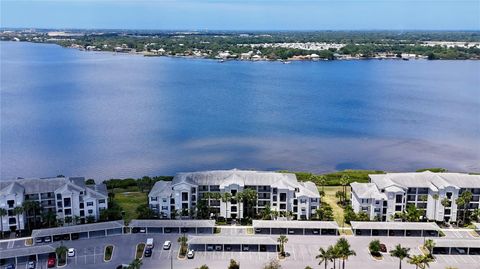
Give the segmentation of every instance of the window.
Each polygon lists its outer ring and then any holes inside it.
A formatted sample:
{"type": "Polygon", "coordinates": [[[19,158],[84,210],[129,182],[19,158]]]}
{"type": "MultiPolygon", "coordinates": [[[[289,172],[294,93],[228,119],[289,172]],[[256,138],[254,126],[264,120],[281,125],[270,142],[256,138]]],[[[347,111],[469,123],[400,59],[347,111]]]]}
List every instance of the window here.
{"type": "Polygon", "coordinates": [[[237,212],[237,206],[231,206],[231,212],[237,212]]]}
{"type": "Polygon", "coordinates": [[[285,202],[286,200],[286,193],[280,193],[280,202],[285,202]]]}
{"type": "Polygon", "coordinates": [[[163,198],[162,201],[163,203],[167,203],[167,199],[165,198],[163,198]]]}
{"type": "Polygon", "coordinates": [[[56,196],[58,200],[61,200],[62,199],[62,195],[61,194],[57,194],[56,196]]]}
{"type": "Polygon", "coordinates": [[[94,205],[93,202],[87,202],[87,206],[93,206],[94,205]]]}
{"type": "Polygon", "coordinates": [[[88,212],[89,215],[92,215],[93,214],[93,210],[89,209],[88,212]]]}
{"type": "Polygon", "coordinates": [[[275,195],[274,194],[272,200],[275,201],[277,201],[277,196],[275,195]]]}
{"type": "Polygon", "coordinates": [[[403,195],[396,195],[396,199],[395,197],[396,201],[396,203],[402,203],[403,199],[403,195]]]}
{"type": "MultiPolygon", "coordinates": [[[[158,200],[157,197],[151,197],[150,200],[153,201],[157,201],[158,200]]],[[[166,200],[165,198],[164,200],[166,200]]]]}
{"type": "Polygon", "coordinates": [[[9,208],[13,208],[15,204],[15,201],[13,200],[8,200],[7,203],[9,208]]]}
{"type": "Polygon", "coordinates": [[[57,201],[57,206],[58,208],[62,208],[62,203],[60,200],[58,203],[57,201]]]}
{"type": "Polygon", "coordinates": [[[65,209],[64,213],[66,214],[64,215],[71,215],[71,209],[65,209]]]}
{"type": "Polygon", "coordinates": [[[104,204],[105,203],[105,199],[100,199],[99,202],[99,204],[104,204]]]}
{"type": "Polygon", "coordinates": [[[71,207],[71,198],[64,198],[64,206],[67,207],[71,207]]]}
{"type": "Polygon", "coordinates": [[[168,210],[168,206],[162,206],[162,210],[168,210]]]}
{"type": "Polygon", "coordinates": [[[80,209],[83,209],[84,207],[84,203],[82,203],[84,202],[80,203],[79,207],[80,205],[80,209]]]}
{"type": "Polygon", "coordinates": [[[81,217],[85,216],[84,210],[80,210],[80,215],[81,217]]]}
{"type": "Polygon", "coordinates": [[[188,192],[182,192],[182,201],[188,201],[188,192]]]}
{"type": "Polygon", "coordinates": [[[280,204],[280,209],[286,209],[286,204],[280,204]]]}
{"type": "Polygon", "coordinates": [[[395,211],[402,211],[402,206],[401,205],[397,205],[396,207],[395,205],[395,211]]]}

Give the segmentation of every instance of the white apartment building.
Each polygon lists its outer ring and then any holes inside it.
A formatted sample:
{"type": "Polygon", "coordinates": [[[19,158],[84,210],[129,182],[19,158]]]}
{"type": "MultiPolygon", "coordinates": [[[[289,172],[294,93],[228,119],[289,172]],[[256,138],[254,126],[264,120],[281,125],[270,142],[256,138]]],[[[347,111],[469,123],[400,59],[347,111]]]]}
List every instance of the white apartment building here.
{"type": "MultiPolygon", "coordinates": [[[[171,182],[161,181],[157,182],[149,194],[149,205],[164,218],[169,218],[174,211],[195,211],[197,203],[205,193],[218,193],[222,195],[227,192],[234,196],[248,188],[256,191],[258,196],[254,209],[254,213],[260,213],[268,204],[272,211],[283,212],[291,211],[294,219],[309,219],[320,206],[320,195],[315,184],[311,182],[298,182],[296,176],[290,173],[265,172],[261,171],[225,170],[184,173],[177,174],[171,182]]],[[[231,199],[225,202],[220,199],[208,199],[208,203],[216,215],[229,219],[239,219],[244,217],[246,209],[243,204],[235,199],[231,199]]]]}
{"type": "Polygon", "coordinates": [[[83,223],[89,215],[97,220],[99,218],[100,210],[108,208],[108,196],[105,184],[91,185],[86,185],[84,177],[58,177],[56,178],[42,178],[5,180],[0,181],[0,208],[7,210],[7,215],[2,217],[0,228],[4,231],[15,231],[25,229],[27,213],[25,211],[21,214],[17,216],[15,213],[15,207],[21,207],[25,201],[37,201],[41,207],[40,214],[36,217],[41,218],[41,213],[54,212],[57,218],[63,220],[68,216],[73,218],[77,215],[83,223]]]}
{"type": "Polygon", "coordinates": [[[427,171],[416,173],[393,173],[369,175],[370,179],[370,183],[352,183],[351,204],[355,212],[366,212],[372,220],[376,218],[385,221],[394,221],[394,217],[395,213],[400,213],[405,210],[408,205],[412,204],[421,209],[425,209],[425,219],[432,220],[450,222],[456,222],[458,210],[456,200],[463,192],[469,191],[474,195],[467,208],[472,210],[473,209],[479,208],[480,190],[480,175],[473,175],[458,173],[435,173],[427,171]],[[445,207],[441,203],[445,198],[449,200],[449,205],[445,207]]]}

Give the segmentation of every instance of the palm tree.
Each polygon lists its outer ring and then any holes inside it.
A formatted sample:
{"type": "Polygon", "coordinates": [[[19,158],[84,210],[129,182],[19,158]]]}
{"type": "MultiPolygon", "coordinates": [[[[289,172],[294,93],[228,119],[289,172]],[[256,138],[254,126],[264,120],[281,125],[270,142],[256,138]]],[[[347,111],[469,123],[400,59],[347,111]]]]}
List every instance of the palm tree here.
{"type": "Polygon", "coordinates": [[[73,218],[73,221],[76,226],[80,221],[81,217],[80,219],[80,216],[75,215],[73,218]]]}
{"type": "Polygon", "coordinates": [[[417,267],[419,267],[423,260],[423,255],[414,255],[408,258],[408,263],[416,266],[414,267],[417,269],[419,268],[417,267]]]}
{"type": "Polygon", "coordinates": [[[340,257],[339,252],[339,250],[337,246],[329,246],[327,250],[327,253],[328,251],[330,257],[330,261],[332,261],[334,266],[334,269],[336,268],[336,259],[338,259],[340,257]]]}
{"type": "Polygon", "coordinates": [[[68,248],[62,244],[55,249],[56,256],[57,254],[57,259],[62,261],[62,263],[64,262],[66,258],[66,254],[68,250],[68,248]]]}
{"type": "Polygon", "coordinates": [[[130,269],[140,269],[143,264],[141,260],[137,258],[131,262],[128,267],[130,269]]]}
{"type": "Polygon", "coordinates": [[[339,256],[342,260],[342,267],[345,268],[345,261],[351,256],[355,256],[356,254],[357,253],[349,248],[351,247],[350,245],[347,239],[346,239],[342,237],[337,241],[336,246],[338,248],[339,252],[339,256]]]}
{"type": "Polygon", "coordinates": [[[188,238],[184,235],[180,237],[177,240],[178,244],[179,242],[181,247],[180,249],[180,253],[181,255],[185,255],[185,254],[187,250],[187,244],[188,238]]]}
{"type": "Polygon", "coordinates": [[[464,203],[463,208],[463,224],[465,224],[465,221],[467,208],[473,197],[472,193],[469,191],[465,191],[460,195],[463,200],[464,203]]]}
{"type": "Polygon", "coordinates": [[[14,208],[13,211],[16,216],[17,220],[17,227],[16,225],[17,230],[20,230],[20,226],[19,215],[23,214],[24,210],[25,209],[21,206],[18,206],[14,208]]]}
{"type": "Polygon", "coordinates": [[[432,253],[433,251],[434,246],[435,248],[435,242],[431,239],[427,239],[424,244],[424,248],[428,250],[429,254],[428,253],[428,257],[433,257],[432,253]]]}
{"type": "Polygon", "coordinates": [[[247,216],[251,218],[253,217],[253,213],[255,209],[256,202],[258,198],[258,194],[255,190],[247,188],[241,193],[241,197],[244,204],[244,208],[247,208],[247,216]]]}
{"type": "Polygon", "coordinates": [[[403,268],[402,267],[402,260],[410,256],[409,255],[410,248],[404,248],[399,244],[397,245],[396,245],[394,249],[390,251],[390,254],[394,257],[400,258],[399,259],[399,269],[403,268]]]}
{"type": "Polygon", "coordinates": [[[434,219],[436,222],[437,218],[436,220],[437,212],[437,202],[439,198],[439,196],[436,192],[433,196],[434,202],[434,219]]]}
{"type": "Polygon", "coordinates": [[[323,175],[319,175],[321,176],[317,176],[316,180],[318,183],[319,184],[320,184],[322,188],[322,192],[324,193],[324,187],[326,183],[326,177],[323,175]]]}
{"type": "Polygon", "coordinates": [[[340,180],[340,184],[342,185],[343,193],[343,202],[345,205],[346,199],[347,201],[346,187],[349,183],[350,182],[350,178],[347,174],[343,174],[340,180]]]}
{"type": "Polygon", "coordinates": [[[1,237],[2,239],[4,234],[3,227],[3,217],[7,215],[7,210],[3,208],[0,208],[0,225],[1,237]]]}
{"type": "Polygon", "coordinates": [[[424,269],[425,268],[429,267],[430,264],[429,263],[433,261],[433,257],[423,256],[421,261],[420,268],[424,269]]]}
{"type": "Polygon", "coordinates": [[[280,235],[278,239],[277,240],[277,241],[280,245],[280,252],[282,256],[285,256],[285,245],[288,241],[288,238],[284,235],[280,235]]]}
{"type": "Polygon", "coordinates": [[[56,220],[56,216],[53,212],[49,211],[44,214],[43,214],[42,218],[45,223],[49,228],[53,226],[54,223],[55,225],[56,220]]]}
{"type": "Polygon", "coordinates": [[[325,269],[327,269],[328,263],[329,260],[331,259],[330,254],[328,251],[320,247],[319,251],[320,253],[314,258],[319,259],[320,259],[319,264],[320,266],[323,262],[324,263],[325,269]]]}
{"type": "Polygon", "coordinates": [[[262,219],[267,220],[271,219],[272,211],[270,205],[266,204],[264,208],[261,213],[262,213],[262,219]]]}
{"type": "Polygon", "coordinates": [[[232,198],[232,194],[229,192],[224,192],[221,197],[222,202],[226,203],[225,204],[225,217],[227,217],[228,203],[231,199],[232,198]]]}
{"type": "Polygon", "coordinates": [[[71,224],[73,222],[73,218],[71,216],[67,216],[64,218],[65,224],[71,224]]]}

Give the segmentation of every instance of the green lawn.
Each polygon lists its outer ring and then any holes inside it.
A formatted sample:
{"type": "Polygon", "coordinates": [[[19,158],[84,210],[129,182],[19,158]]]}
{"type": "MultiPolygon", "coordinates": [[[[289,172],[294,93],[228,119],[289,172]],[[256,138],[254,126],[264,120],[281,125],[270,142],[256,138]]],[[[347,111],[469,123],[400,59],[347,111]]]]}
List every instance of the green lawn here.
{"type": "MultiPolygon", "coordinates": [[[[322,197],[322,201],[328,204],[332,207],[335,221],[341,226],[343,224],[344,218],[344,212],[342,208],[337,204],[337,200],[339,200],[335,197],[335,193],[342,190],[342,186],[325,186],[324,188],[325,196],[322,197]]],[[[347,197],[351,197],[350,196],[351,187],[347,187],[347,197]]],[[[349,227],[349,225],[345,223],[344,227],[349,227]]],[[[321,191],[323,189],[320,187],[317,188],[321,191]]]]}
{"type": "Polygon", "coordinates": [[[142,204],[146,204],[148,201],[147,193],[142,193],[137,191],[135,192],[116,192],[115,195],[114,199],[122,208],[125,212],[125,221],[128,222],[132,219],[134,219],[138,216],[136,211],[138,206],[142,204]]]}

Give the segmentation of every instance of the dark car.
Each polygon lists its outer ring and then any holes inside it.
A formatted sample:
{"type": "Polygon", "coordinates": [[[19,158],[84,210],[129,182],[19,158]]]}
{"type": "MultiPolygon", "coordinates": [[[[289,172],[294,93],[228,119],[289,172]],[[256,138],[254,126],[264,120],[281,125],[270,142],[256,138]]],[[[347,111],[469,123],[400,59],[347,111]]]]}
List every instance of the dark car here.
{"type": "Polygon", "coordinates": [[[384,244],[380,244],[380,251],[386,253],[387,251],[386,245],[384,244]]]}
{"type": "Polygon", "coordinates": [[[77,233],[72,233],[71,235],[71,239],[74,240],[80,239],[79,238],[79,234],[77,233]]]}
{"type": "Polygon", "coordinates": [[[15,269],[15,265],[13,264],[8,264],[6,267],[6,269],[15,269]]]}
{"type": "Polygon", "coordinates": [[[152,253],[152,249],[150,248],[146,248],[144,252],[144,257],[151,257],[152,253]]]}

